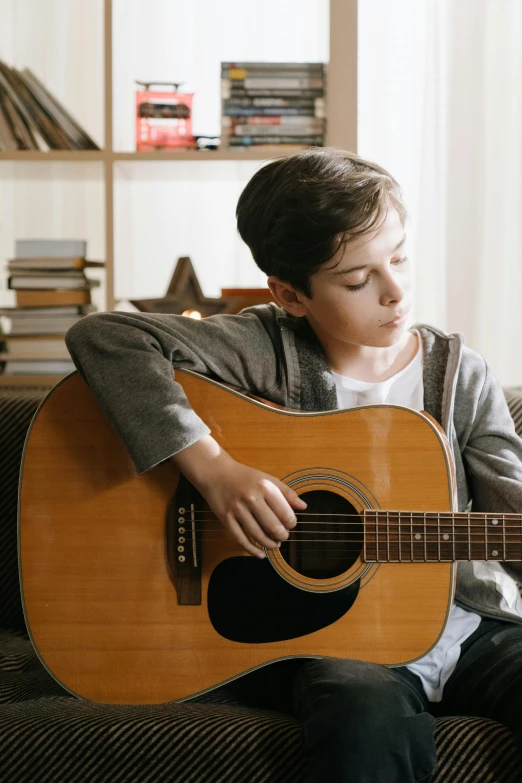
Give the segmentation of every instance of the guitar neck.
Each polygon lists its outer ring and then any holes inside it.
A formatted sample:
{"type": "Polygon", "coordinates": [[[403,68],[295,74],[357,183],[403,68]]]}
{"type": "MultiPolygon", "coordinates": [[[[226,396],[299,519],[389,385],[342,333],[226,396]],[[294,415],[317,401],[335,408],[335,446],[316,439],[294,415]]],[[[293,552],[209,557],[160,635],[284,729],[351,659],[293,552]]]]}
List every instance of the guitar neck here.
{"type": "Polygon", "coordinates": [[[364,559],[369,562],[448,562],[461,560],[522,561],[522,514],[507,514],[451,512],[421,512],[372,510],[364,510],[364,559]]]}

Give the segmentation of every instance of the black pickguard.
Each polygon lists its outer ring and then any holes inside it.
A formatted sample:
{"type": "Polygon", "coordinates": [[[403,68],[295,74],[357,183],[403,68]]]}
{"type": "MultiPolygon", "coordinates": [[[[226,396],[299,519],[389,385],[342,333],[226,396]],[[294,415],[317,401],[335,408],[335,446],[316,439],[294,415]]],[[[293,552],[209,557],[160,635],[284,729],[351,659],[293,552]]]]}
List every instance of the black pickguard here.
{"type": "Polygon", "coordinates": [[[260,560],[253,557],[234,557],[221,562],[212,573],[208,587],[208,610],[210,620],[216,632],[228,640],[246,643],[268,643],[293,639],[319,630],[336,622],[350,609],[358,595],[359,582],[330,593],[313,593],[294,587],[278,575],[268,559],[260,560]]]}

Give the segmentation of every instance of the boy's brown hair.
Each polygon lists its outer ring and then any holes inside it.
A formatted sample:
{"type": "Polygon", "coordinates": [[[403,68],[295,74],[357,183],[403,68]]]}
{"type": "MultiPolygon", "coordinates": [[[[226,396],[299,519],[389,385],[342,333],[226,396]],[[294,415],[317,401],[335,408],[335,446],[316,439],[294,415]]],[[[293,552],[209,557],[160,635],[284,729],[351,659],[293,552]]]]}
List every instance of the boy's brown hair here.
{"type": "Polygon", "coordinates": [[[236,209],[237,225],[241,238],[249,246],[256,264],[266,275],[273,275],[290,284],[311,298],[310,276],[323,264],[332,258],[350,239],[378,228],[383,224],[390,206],[397,210],[404,225],[406,213],[400,186],[385,169],[350,152],[328,148],[312,148],[303,152],[275,159],[259,170],[250,180],[241,194],[236,209]]]}

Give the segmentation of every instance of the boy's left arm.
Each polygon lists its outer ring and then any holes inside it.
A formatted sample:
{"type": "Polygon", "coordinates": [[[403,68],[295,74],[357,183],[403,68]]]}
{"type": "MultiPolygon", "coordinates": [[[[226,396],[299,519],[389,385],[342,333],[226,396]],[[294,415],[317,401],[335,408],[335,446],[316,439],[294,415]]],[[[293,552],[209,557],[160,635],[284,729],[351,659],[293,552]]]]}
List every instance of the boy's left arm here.
{"type": "MultiPolygon", "coordinates": [[[[486,373],[471,431],[463,452],[463,457],[467,468],[472,498],[472,510],[477,512],[498,513],[522,513],[522,439],[517,435],[504,393],[498,380],[486,364],[486,373]]],[[[509,562],[501,564],[518,582],[522,583],[522,563],[509,562]]],[[[517,526],[517,530],[521,532],[522,541],[522,526],[517,526]]]]}

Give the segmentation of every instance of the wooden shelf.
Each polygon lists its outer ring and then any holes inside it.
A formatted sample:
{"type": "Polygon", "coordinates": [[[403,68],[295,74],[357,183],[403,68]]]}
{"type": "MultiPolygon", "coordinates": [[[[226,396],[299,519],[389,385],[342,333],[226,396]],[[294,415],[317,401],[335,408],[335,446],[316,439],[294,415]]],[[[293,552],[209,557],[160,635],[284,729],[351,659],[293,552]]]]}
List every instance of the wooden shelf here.
{"type": "Polygon", "coordinates": [[[0,374],[0,387],[11,386],[47,386],[51,387],[64,378],[66,374],[60,375],[26,375],[0,374]]]}
{"type": "Polygon", "coordinates": [[[179,151],[127,152],[103,151],[28,151],[0,152],[0,161],[29,161],[46,162],[50,161],[65,162],[82,162],[147,161],[229,161],[264,160],[279,155],[283,155],[303,148],[291,147],[287,149],[283,146],[276,149],[272,147],[264,149],[229,151],[231,150],[199,151],[184,150],[179,151]]]}
{"type": "Polygon", "coordinates": [[[0,161],[37,161],[41,162],[54,161],[82,161],[86,162],[95,161],[102,161],[107,159],[108,153],[102,150],[55,150],[49,151],[27,150],[9,152],[0,152],[0,161]]]}
{"type": "Polygon", "coordinates": [[[132,152],[116,152],[112,153],[113,159],[117,161],[129,160],[132,161],[230,161],[253,160],[264,160],[279,154],[284,155],[286,151],[280,147],[276,153],[273,147],[269,150],[260,149],[239,151],[220,150],[204,151],[188,150],[178,151],[132,152]]]}

